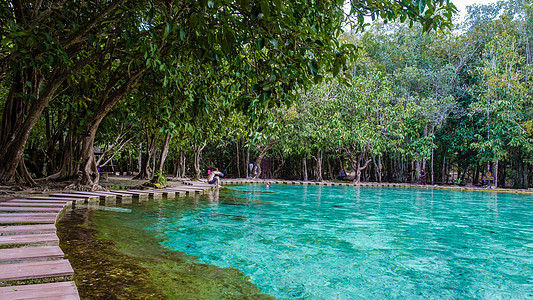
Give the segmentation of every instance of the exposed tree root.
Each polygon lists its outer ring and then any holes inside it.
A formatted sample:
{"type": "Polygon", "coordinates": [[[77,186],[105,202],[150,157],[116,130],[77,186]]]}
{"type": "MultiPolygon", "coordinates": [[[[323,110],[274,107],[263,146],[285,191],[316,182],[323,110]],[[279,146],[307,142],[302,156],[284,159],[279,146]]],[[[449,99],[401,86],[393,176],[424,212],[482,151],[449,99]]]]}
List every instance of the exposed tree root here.
{"type": "Polygon", "coordinates": [[[91,192],[94,191],[106,191],[107,189],[97,184],[87,185],[83,185],[79,183],[75,183],[67,186],[65,189],[70,190],[91,192]]]}

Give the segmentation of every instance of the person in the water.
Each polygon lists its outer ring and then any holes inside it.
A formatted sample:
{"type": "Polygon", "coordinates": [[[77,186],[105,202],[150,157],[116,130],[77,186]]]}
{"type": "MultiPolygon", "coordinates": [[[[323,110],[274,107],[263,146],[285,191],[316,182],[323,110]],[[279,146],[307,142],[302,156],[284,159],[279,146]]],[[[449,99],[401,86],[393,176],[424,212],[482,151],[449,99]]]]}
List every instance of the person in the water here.
{"type": "Polygon", "coordinates": [[[207,180],[209,184],[216,184],[216,187],[219,187],[219,177],[224,177],[224,174],[217,169],[219,168],[215,168],[214,170],[208,173],[208,175],[207,180]]]}

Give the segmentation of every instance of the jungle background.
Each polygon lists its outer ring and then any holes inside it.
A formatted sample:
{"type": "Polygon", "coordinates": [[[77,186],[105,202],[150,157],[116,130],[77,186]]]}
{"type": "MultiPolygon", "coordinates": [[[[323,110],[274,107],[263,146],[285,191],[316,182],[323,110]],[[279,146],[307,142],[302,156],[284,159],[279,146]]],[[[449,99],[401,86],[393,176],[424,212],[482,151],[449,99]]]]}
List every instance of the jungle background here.
{"type": "Polygon", "coordinates": [[[464,22],[452,24],[454,4],[418,0],[408,11],[394,6],[396,2],[381,1],[352,6],[348,15],[341,1],[303,1],[285,5],[278,1],[182,1],[9,1],[1,6],[0,85],[0,181],[8,184],[39,185],[54,181],[77,180],[81,186],[97,187],[102,172],[150,180],[155,177],[200,178],[215,166],[232,178],[277,178],[301,180],[336,180],[343,169],[354,182],[417,182],[421,170],[425,170],[429,184],[482,185],[485,172],[491,171],[498,187],[528,188],[533,185],[533,143],[532,68],[533,8],[530,1],[512,0],[469,7],[464,22]]]}

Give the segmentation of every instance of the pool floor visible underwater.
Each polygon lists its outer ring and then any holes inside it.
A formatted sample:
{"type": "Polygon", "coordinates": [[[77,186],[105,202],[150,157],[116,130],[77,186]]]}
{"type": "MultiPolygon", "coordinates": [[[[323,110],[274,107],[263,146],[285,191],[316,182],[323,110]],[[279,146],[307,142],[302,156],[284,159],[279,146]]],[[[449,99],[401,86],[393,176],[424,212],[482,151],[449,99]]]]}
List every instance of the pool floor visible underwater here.
{"type": "Polygon", "coordinates": [[[82,298],[99,299],[415,299],[533,299],[533,197],[524,195],[421,189],[270,185],[243,185],[231,187],[204,195],[120,205],[116,207],[96,206],[79,206],[65,215],[58,227],[61,244],[75,271],[75,280],[82,298]]]}

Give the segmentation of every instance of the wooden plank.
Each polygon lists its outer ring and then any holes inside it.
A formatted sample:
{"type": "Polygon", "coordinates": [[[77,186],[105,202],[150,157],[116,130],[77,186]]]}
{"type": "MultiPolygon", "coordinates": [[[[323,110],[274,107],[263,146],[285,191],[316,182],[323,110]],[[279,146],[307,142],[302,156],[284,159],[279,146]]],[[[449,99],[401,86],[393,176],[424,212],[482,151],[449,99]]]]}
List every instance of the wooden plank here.
{"type": "Polygon", "coordinates": [[[77,201],[84,201],[84,199],[83,198],[61,197],[40,196],[36,196],[34,197],[29,197],[26,199],[37,200],[44,200],[63,201],[72,202],[77,201]]]}
{"type": "Polygon", "coordinates": [[[127,192],[133,192],[141,194],[149,195],[150,193],[154,193],[150,190],[130,190],[127,192]]]}
{"type": "Polygon", "coordinates": [[[68,260],[64,259],[60,259],[58,260],[43,261],[5,264],[4,263],[0,269],[0,280],[20,280],[55,277],[66,276],[73,275],[74,272],[68,260]]]}
{"type": "Polygon", "coordinates": [[[58,215],[55,213],[0,213],[0,218],[3,217],[8,217],[16,215],[16,216],[25,217],[55,217],[58,215]]]}
{"type": "Polygon", "coordinates": [[[210,188],[214,186],[214,184],[202,183],[198,184],[196,184],[192,186],[183,186],[186,187],[195,187],[206,188],[210,188]]]}
{"type": "Polygon", "coordinates": [[[94,200],[98,200],[99,198],[98,196],[94,196],[78,194],[70,193],[57,193],[55,194],[51,194],[50,196],[66,198],[81,198],[89,201],[94,200]]]}
{"type": "Polygon", "coordinates": [[[130,201],[133,197],[133,195],[125,193],[119,193],[109,192],[110,194],[115,195],[117,199],[130,199],[130,201]]]}
{"type": "Polygon", "coordinates": [[[24,233],[28,234],[32,232],[50,232],[48,231],[55,232],[56,228],[54,224],[40,224],[38,225],[29,225],[7,226],[0,226],[0,235],[11,234],[22,234],[24,233]]]}
{"type": "Polygon", "coordinates": [[[1,202],[0,204],[3,206],[15,206],[19,207],[26,206],[51,207],[58,207],[62,208],[67,204],[63,203],[53,203],[38,201],[18,202],[13,202],[7,201],[9,202],[1,202]]]}
{"type": "Polygon", "coordinates": [[[65,205],[72,202],[71,200],[46,200],[28,199],[13,199],[6,202],[24,203],[57,203],[65,205]]]}
{"type": "Polygon", "coordinates": [[[11,217],[0,217],[0,224],[51,224],[55,223],[56,219],[55,217],[20,217],[15,216],[11,217]]]}
{"type": "Polygon", "coordinates": [[[46,299],[69,300],[75,300],[80,299],[75,283],[71,280],[66,282],[60,282],[39,284],[35,284],[16,286],[0,287],[0,299],[10,300],[29,299],[27,300],[46,299]]]}
{"type": "Polygon", "coordinates": [[[62,250],[57,246],[44,246],[40,247],[28,247],[18,248],[0,249],[0,260],[25,260],[32,259],[55,258],[63,258],[64,254],[62,250]]]}
{"type": "MultiPolygon", "coordinates": [[[[202,187],[188,186],[180,186],[171,188],[173,190],[197,190],[202,189],[202,187]]],[[[215,185],[213,184],[214,185],[209,185],[212,187],[215,185]]]]}
{"type": "Polygon", "coordinates": [[[153,190],[132,190],[135,192],[143,193],[148,195],[151,198],[162,198],[163,195],[162,192],[157,191],[153,190]]]}
{"type": "Polygon", "coordinates": [[[59,239],[55,233],[45,233],[43,234],[30,234],[10,235],[0,236],[0,245],[30,244],[59,243],[59,239]]]}
{"type": "Polygon", "coordinates": [[[185,188],[179,187],[181,188],[173,188],[174,191],[187,192],[185,193],[191,194],[200,193],[204,191],[203,189],[199,188],[195,188],[193,187],[189,188],[185,188]]]}
{"type": "Polygon", "coordinates": [[[45,207],[25,206],[20,207],[18,206],[4,206],[0,204],[0,212],[28,212],[32,211],[39,212],[58,212],[62,210],[64,208],[60,207],[45,207]]]}
{"type": "Polygon", "coordinates": [[[107,191],[88,192],[87,192],[82,191],[78,192],[74,192],[77,193],[89,195],[96,195],[100,196],[103,195],[108,196],[115,197],[121,194],[119,193],[118,193],[107,191]]]}
{"type": "Polygon", "coordinates": [[[112,195],[108,194],[105,192],[81,192],[75,191],[77,192],[73,192],[73,194],[76,194],[95,197],[95,196],[99,197],[100,200],[112,199],[116,199],[116,195],[112,195]]]}
{"type": "Polygon", "coordinates": [[[127,190],[129,191],[121,191],[121,192],[132,195],[132,198],[149,198],[149,195],[145,193],[134,192],[127,190]]]}
{"type": "Polygon", "coordinates": [[[0,213],[0,224],[5,224],[26,223],[55,223],[58,214],[54,213],[0,213]]]}

